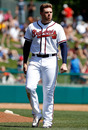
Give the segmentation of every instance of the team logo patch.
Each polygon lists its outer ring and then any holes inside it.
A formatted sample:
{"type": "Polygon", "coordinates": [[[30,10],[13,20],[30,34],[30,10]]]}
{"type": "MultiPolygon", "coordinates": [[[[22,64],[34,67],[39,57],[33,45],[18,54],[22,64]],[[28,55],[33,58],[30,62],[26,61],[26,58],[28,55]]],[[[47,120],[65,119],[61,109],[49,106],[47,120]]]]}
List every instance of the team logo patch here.
{"type": "Polygon", "coordinates": [[[32,37],[38,36],[37,37],[37,38],[48,37],[52,37],[52,39],[56,39],[57,35],[55,30],[47,30],[43,32],[41,31],[37,32],[37,30],[33,30],[32,33],[32,37]]]}

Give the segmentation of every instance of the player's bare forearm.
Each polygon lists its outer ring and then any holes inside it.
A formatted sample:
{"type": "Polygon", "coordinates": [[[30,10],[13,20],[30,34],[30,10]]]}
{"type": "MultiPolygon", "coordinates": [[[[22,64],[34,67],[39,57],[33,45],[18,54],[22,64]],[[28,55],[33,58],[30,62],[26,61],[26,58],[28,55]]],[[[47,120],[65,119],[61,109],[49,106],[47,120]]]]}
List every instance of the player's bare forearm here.
{"type": "Polygon", "coordinates": [[[27,63],[23,63],[23,69],[25,75],[27,71],[27,63]]]}

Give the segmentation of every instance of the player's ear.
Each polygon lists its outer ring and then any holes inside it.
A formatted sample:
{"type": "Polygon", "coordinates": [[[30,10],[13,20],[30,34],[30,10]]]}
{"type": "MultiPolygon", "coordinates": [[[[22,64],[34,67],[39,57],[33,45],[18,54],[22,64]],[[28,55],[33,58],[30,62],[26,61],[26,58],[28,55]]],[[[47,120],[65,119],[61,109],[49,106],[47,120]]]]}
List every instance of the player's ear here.
{"type": "Polygon", "coordinates": [[[42,12],[40,12],[40,15],[42,15],[42,12]]]}

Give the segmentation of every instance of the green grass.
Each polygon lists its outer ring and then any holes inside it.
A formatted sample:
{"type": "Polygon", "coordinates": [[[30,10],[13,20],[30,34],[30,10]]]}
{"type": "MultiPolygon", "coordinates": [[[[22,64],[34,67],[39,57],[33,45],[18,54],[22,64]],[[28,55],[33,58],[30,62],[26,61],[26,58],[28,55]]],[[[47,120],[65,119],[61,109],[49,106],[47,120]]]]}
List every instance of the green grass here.
{"type": "Polygon", "coordinates": [[[12,60],[10,58],[8,63],[0,62],[0,66],[5,66],[7,69],[10,68],[14,69],[17,68],[17,61],[16,60],[12,60]]]}
{"type": "MultiPolygon", "coordinates": [[[[52,128],[49,128],[49,130],[88,130],[88,112],[70,111],[54,111],[54,117],[53,124],[52,128]]],[[[32,123],[28,122],[30,123],[0,123],[0,130],[32,130],[34,129],[38,130],[42,130],[42,123],[40,123],[38,128],[33,128],[31,127],[32,123]]],[[[14,113],[19,114],[23,116],[32,117],[31,112],[31,110],[17,109],[9,109],[12,110],[14,113]]],[[[2,112],[6,109],[0,109],[1,112],[2,110],[2,112]]]]}

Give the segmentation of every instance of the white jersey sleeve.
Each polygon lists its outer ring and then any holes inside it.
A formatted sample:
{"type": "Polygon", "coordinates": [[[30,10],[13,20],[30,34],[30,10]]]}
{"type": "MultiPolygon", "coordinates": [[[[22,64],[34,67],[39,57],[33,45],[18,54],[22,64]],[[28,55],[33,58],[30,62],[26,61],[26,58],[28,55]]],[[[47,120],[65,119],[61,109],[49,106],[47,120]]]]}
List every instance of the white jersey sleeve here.
{"type": "Polygon", "coordinates": [[[63,27],[59,24],[57,24],[57,31],[58,29],[57,33],[58,31],[57,36],[58,44],[62,43],[62,42],[66,41],[66,37],[63,27]]]}
{"type": "Polygon", "coordinates": [[[32,36],[31,27],[31,23],[27,28],[24,38],[29,41],[32,41],[32,36]]]}

